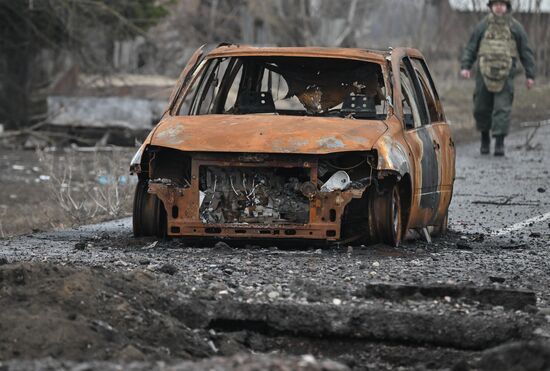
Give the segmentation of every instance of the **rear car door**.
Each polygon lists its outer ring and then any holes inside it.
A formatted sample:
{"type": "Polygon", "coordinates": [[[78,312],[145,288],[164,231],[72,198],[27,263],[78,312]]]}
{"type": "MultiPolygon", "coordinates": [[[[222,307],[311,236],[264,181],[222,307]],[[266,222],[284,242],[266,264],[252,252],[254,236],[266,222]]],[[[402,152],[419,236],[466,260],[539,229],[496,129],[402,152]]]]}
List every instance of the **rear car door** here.
{"type": "Polygon", "coordinates": [[[428,113],[431,123],[431,132],[437,144],[437,148],[439,159],[439,192],[440,196],[439,209],[436,216],[435,224],[439,224],[445,216],[451,200],[454,180],[455,176],[455,148],[449,125],[445,118],[440,99],[427,65],[421,55],[416,55],[412,54],[411,59],[417,77],[421,85],[422,91],[426,101],[428,113]]]}
{"type": "Polygon", "coordinates": [[[422,90],[421,84],[416,73],[412,62],[407,54],[407,49],[397,49],[392,52],[392,64],[394,83],[394,90],[395,110],[404,127],[404,136],[415,163],[414,169],[412,174],[414,187],[413,204],[418,206],[412,210],[409,227],[414,228],[433,224],[437,216],[440,203],[440,194],[439,189],[441,168],[440,167],[440,146],[437,136],[434,132],[430,118],[425,97],[422,90]]]}

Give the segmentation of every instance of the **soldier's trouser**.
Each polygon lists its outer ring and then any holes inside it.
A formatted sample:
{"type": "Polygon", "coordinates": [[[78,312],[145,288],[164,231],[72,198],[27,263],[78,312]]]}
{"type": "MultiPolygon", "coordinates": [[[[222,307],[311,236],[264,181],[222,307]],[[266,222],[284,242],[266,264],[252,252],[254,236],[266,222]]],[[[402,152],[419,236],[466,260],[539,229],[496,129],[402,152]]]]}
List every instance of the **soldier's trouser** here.
{"type": "Polygon", "coordinates": [[[511,113],[514,94],[514,83],[513,72],[508,79],[502,91],[494,93],[488,91],[483,80],[481,73],[477,70],[476,77],[476,86],[474,94],[474,116],[478,131],[492,131],[493,136],[507,135],[509,130],[511,113]]]}

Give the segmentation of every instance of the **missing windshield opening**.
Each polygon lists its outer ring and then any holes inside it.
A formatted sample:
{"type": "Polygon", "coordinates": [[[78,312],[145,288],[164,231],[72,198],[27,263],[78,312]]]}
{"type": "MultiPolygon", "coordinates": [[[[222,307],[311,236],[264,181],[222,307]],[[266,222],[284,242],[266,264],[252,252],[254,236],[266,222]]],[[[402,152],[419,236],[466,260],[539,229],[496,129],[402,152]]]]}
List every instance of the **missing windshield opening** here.
{"type": "Polygon", "coordinates": [[[371,62],[330,58],[318,58],[265,56],[263,57],[241,57],[215,58],[207,62],[197,74],[179,110],[179,115],[230,114],[256,114],[305,115],[354,118],[363,119],[385,119],[387,111],[386,92],[381,65],[371,62]]]}

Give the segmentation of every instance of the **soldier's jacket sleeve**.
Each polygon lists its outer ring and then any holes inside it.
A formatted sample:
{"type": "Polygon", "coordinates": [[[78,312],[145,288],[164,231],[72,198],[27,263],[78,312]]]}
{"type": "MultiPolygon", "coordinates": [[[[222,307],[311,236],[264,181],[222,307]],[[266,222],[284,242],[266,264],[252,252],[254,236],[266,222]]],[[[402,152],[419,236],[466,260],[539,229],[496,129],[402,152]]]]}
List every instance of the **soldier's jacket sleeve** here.
{"type": "Polygon", "coordinates": [[[475,28],[470,38],[470,39],[463,52],[461,60],[461,68],[463,69],[470,70],[474,64],[477,58],[480,43],[486,30],[487,30],[488,24],[486,19],[483,19],[475,28]]]}
{"type": "Polygon", "coordinates": [[[510,28],[513,35],[516,41],[517,47],[518,52],[520,60],[525,70],[526,76],[527,78],[534,79],[536,74],[536,68],[534,54],[532,48],[530,47],[527,35],[522,25],[518,21],[514,20],[513,21],[510,28]]]}

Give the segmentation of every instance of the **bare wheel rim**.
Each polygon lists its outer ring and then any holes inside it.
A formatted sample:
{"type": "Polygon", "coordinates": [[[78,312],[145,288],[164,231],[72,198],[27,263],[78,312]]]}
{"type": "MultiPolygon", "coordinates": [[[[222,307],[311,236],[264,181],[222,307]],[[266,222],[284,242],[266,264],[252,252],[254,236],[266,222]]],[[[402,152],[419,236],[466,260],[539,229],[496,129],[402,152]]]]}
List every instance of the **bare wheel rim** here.
{"type": "Polygon", "coordinates": [[[395,247],[399,245],[402,238],[402,233],[401,204],[398,184],[394,184],[382,195],[375,195],[375,196],[371,205],[372,210],[370,214],[373,219],[372,223],[373,227],[372,235],[374,242],[382,242],[395,247]]]}

